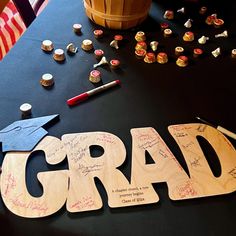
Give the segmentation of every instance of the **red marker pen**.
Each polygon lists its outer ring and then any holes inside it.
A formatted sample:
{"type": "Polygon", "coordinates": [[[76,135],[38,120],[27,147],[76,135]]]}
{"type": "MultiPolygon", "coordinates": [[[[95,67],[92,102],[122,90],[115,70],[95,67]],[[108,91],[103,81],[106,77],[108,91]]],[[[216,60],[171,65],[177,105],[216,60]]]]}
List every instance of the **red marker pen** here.
{"type": "Polygon", "coordinates": [[[113,81],[109,83],[103,85],[94,89],[88,91],[76,96],[71,98],[67,100],[67,104],[70,106],[73,106],[78,104],[78,103],[83,101],[87,99],[91,96],[98,93],[103,91],[116,85],[118,85],[120,84],[120,80],[116,80],[114,81],[113,81]]]}

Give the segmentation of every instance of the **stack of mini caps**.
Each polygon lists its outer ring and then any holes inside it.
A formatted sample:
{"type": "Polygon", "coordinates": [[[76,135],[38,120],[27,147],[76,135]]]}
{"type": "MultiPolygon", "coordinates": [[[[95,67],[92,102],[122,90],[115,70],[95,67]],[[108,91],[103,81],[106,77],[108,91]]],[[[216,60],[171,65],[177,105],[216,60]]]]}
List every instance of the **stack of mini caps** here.
{"type": "Polygon", "coordinates": [[[135,50],[139,50],[142,49],[147,50],[147,45],[145,41],[138,41],[135,47],[135,50]]]}
{"type": "Polygon", "coordinates": [[[142,31],[138,31],[135,36],[135,40],[138,42],[145,41],[146,40],[146,36],[144,32],[142,31]]]}
{"type": "Polygon", "coordinates": [[[203,50],[199,48],[194,48],[193,52],[193,56],[194,58],[198,58],[203,54],[203,50]]]}
{"type": "Polygon", "coordinates": [[[231,53],[231,57],[234,58],[236,58],[236,49],[232,49],[231,53]]]}
{"type": "Polygon", "coordinates": [[[163,16],[164,18],[170,20],[174,19],[174,14],[173,10],[166,10],[163,16]]]}
{"type": "Polygon", "coordinates": [[[147,53],[147,45],[145,41],[146,40],[146,36],[144,32],[142,31],[138,31],[135,36],[135,40],[137,41],[135,48],[135,54],[138,59],[144,59],[147,53]]]}
{"type": "Polygon", "coordinates": [[[148,63],[152,63],[156,62],[156,57],[154,53],[150,52],[146,53],[146,54],[144,58],[144,62],[148,63]]]}
{"type": "Polygon", "coordinates": [[[28,103],[25,103],[21,105],[20,108],[21,114],[23,118],[26,117],[30,116],[32,111],[32,105],[28,103]]]}
{"type": "Polygon", "coordinates": [[[113,59],[111,60],[110,61],[110,65],[112,69],[116,69],[119,68],[120,64],[120,61],[117,59],[113,59]]]}
{"type": "Polygon", "coordinates": [[[164,37],[168,37],[172,36],[173,33],[171,29],[168,28],[164,30],[164,37]]]}
{"type": "Polygon", "coordinates": [[[175,47],[175,55],[178,56],[182,55],[184,52],[184,48],[180,46],[176,46],[178,47],[175,47]]]}

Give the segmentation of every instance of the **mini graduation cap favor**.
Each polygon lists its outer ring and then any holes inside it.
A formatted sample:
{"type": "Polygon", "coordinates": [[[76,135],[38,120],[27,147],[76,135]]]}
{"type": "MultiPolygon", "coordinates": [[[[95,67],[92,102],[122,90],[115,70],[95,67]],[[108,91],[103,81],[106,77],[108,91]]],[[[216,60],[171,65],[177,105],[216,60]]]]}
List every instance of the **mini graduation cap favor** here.
{"type": "Polygon", "coordinates": [[[47,135],[48,132],[43,128],[41,127],[47,124],[49,122],[56,119],[56,118],[60,118],[58,114],[54,114],[56,115],[53,115],[41,117],[29,119],[16,121],[0,131],[0,141],[2,144],[2,150],[3,152],[14,151],[31,151],[42,138],[47,135]]]}

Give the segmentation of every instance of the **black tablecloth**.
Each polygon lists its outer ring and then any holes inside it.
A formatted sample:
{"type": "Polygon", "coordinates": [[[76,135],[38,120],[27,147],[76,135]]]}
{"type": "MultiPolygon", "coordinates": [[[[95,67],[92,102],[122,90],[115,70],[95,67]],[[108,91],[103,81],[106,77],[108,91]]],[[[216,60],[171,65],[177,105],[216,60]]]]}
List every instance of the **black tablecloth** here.
{"type": "MultiPolygon", "coordinates": [[[[0,109],[0,127],[3,128],[14,121],[22,118],[18,107],[26,101],[32,105],[32,118],[53,114],[60,114],[60,121],[47,128],[50,135],[60,138],[63,134],[84,132],[103,131],[115,134],[124,142],[127,152],[126,162],[120,167],[126,176],[130,177],[132,152],[130,128],[152,127],[157,130],[182,166],[187,170],[183,156],[167,129],[168,125],[198,122],[196,116],[205,117],[231,130],[236,132],[235,91],[236,84],[235,75],[236,59],[231,58],[231,50],[236,47],[235,40],[236,21],[235,16],[235,3],[204,1],[153,1],[148,19],[141,25],[133,29],[120,31],[105,29],[93,23],[86,17],[82,1],[76,0],[51,0],[48,6],[29,28],[0,64],[0,109]],[[108,60],[115,58],[122,62],[119,70],[111,70],[108,66],[100,67],[104,84],[117,79],[121,80],[121,85],[90,98],[72,109],[65,104],[67,99],[96,87],[88,79],[89,73],[97,61],[92,53],[85,52],[79,47],[84,39],[92,39],[95,47],[103,49],[108,60]],[[167,52],[170,61],[163,65],[157,63],[149,64],[137,59],[134,54],[135,41],[134,36],[138,30],[145,31],[148,42],[155,40],[159,41],[159,50],[167,52]],[[66,61],[61,64],[54,61],[51,54],[44,53],[40,48],[41,42],[47,38],[53,41],[55,48],[65,48],[71,41],[80,48],[75,56],[66,56],[66,61]],[[218,17],[226,20],[223,28],[217,29],[204,23],[206,15],[199,15],[198,10],[204,3],[208,8],[207,14],[217,13],[218,17]],[[165,9],[174,9],[176,18],[168,23],[175,34],[169,38],[164,38],[160,27],[165,9]],[[189,65],[183,69],[175,65],[174,47],[183,46],[189,59],[189,65]],[[194,26],[190,29],[195,33],[195,40],[191,43],[183,42],[182,37],[187,30],[183,25],[188,18],[192,18],[194,26]],[[39,82],[43,73],[52,73],[56,84],[49,90],[43,88],[39,82]],[[108,46],[116,34],[121,34],[124,38],[118,50],[108,46]],[[200,46],[204,51],[202,58],[194,59],[191,50],[200,46]],[[93,38],[93,29],[104,29],[104,37],[99,40],[93,38]],[[74,23],[82,24],[82,35],[76,35],[71,28],[74,23]],[[205,45],[199,45],[197,41],[202,35],[211,37],[205,45]],[[229,38],[215,38],[214,35],[219,33],[228,29],[229,38]],[[222,53],[218,58],[214,58],[210,53],[218,47],[221,47],[222,53]],[[186,12],[183,16],[175,11],[185,5],[186,12]]],[[[160,197],[160,202],[156,204],[114,209],[108,207],[106,194],[100,182],[96,183],[102,196],[104,205],[101,210],[74,214],[67,212],[65,207],[55,214],[41,219],[26,219],[13,215],[0,200],[0,230],[12,235],[169,235],[235,235],[235,214],[236,208],[235,193],[228,195],[174,202],[169,199],[166,184],[153,184],[160,197]]],[[[36,178],[38,171],[69,168],[66,162],[54,167],[47,165],[43,157],[38,157],[32,157],[28,163],[27,181],[29,192],[36,197],[42,195],[42,189],[36,178]]],[[[236,140],[230,139],[235,148],[236,140]]],[[[1,154],[1,163],[5,154],[1,154]]]]}

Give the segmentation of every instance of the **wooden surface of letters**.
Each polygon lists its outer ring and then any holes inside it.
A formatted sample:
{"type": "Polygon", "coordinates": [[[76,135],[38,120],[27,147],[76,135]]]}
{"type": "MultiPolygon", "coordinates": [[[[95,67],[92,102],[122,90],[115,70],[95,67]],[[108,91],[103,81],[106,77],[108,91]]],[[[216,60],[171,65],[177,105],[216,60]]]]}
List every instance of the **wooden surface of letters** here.
{"type": "Polygon", "coordinates": [[[94,178],[98,177],[105,189],[110,207],[119,207],[155,203],[159,201],[159,196],[151,184],[167,182],[169,197],[173,200],[179,200],[225,194],[234,192],[236,188],[236,153],[234,148],[225,136],[216,129],[206,125],[198,124],[181,124],[168,127],[170,133],[176,141],[184,156],[189,172],[189,177],[156,130],[150,127],[144,128],[136,128],[131,130],[132,142],[132,160],[130,181],[118,168],[124,163],[126,156],[126,150],[122,141],[116,136],[110,133],[102,132],[76,133],[63,135],[61,140],[55,137],[47,136],[38,144],[32,152],[8,152],[3,160],[1,179],[1,194],[6,207],[16,215],[34,218],[51,215],[56,212],[65,204],[68,212],[78,212],[96,210],[103,206],[102,200],[95,184],[94,178]],[[28,192],[25,179],[27,162],[31,153],[39,150],[43,150],[47,163],[52,165],[62,162],[66,157],[68,161],[68,170],[47,171],[38,173],[37,177],[43,187],[43,193],[41,197],[34,197],[28,192]],[[218,178],[214,176],[197,139],[198,135],[205,138],[216,152],[221,166],[221,174],[218,178]],[[103,151],[99,156],[93,157],[91,151],[92,146],[99,147],[103,151]],[[147,165],[146,160],[147,153],[152,157],[153,163],[147,165]]]}

